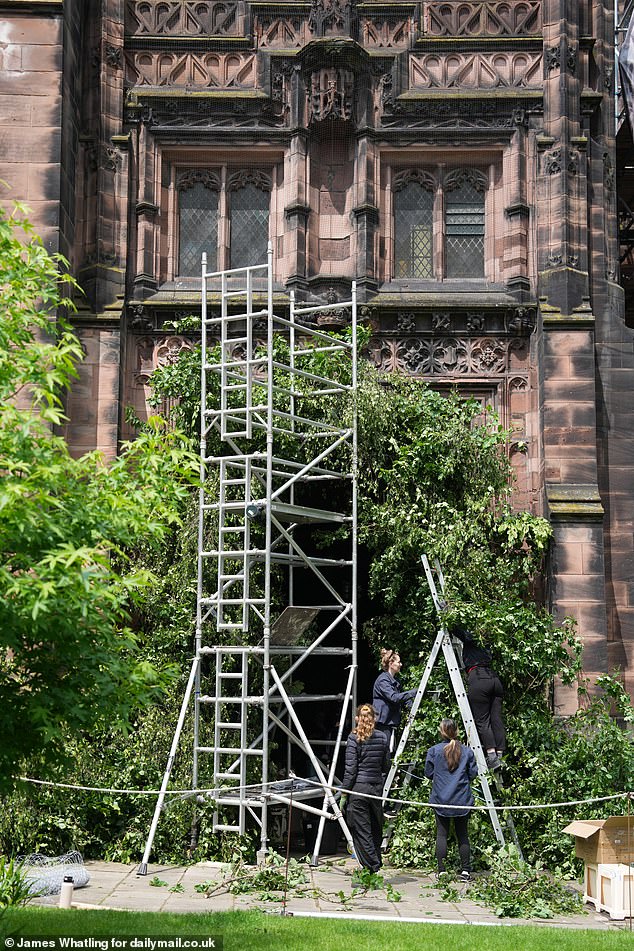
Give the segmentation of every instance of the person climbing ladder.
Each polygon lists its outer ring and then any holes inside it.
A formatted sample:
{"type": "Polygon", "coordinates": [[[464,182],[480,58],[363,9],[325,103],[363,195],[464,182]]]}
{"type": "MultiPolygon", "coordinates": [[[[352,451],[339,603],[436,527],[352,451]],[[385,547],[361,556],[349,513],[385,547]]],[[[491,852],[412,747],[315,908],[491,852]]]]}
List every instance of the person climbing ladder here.
{"type": "Polygon", "coordinates": [[[499,678],[492,668],[492,656],[478,644],[469,630],[458,625],[451,629],[451,635],[462,642],[462,660],[468,683],[467,696],[481,744],[486,752],[486,761],[490,769],[497,770],[502,766],[502,757],[506,749],[506,732],[502,713],[503,687],[499,678]]]}

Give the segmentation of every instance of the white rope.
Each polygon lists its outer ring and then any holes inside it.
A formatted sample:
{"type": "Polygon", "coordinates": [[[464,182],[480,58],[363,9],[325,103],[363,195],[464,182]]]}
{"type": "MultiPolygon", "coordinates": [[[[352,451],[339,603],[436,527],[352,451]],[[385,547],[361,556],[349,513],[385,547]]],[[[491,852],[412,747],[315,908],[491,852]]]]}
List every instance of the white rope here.
{"type": "MultiPolygon", "coordinates": [[[[342,787],[332,786],[324,787],[321,783],[305,778],[304,782],[347,795],[352,794],[356,797],[383,801],[390,804],[433,808],[454,809],[474,811],[489,811],[490,806],[484,805],[480,806],[454,805],[439,803],[421,802],[423,801],[392,798],[359,792],[342,787]]],[[[514,805],[494,804],[495,810],[507,810],[524,811],[546,809],[552,809],[607,801],[624,798],[634,798],[634,792],[623,792],[611,795],[564,802],[521,805],[514,805]]]]}
{"type": "MultiPolygon", "coordinates": [[[[488,805],[453,805],[387,797],[384,801],[382,796],[359,792],[338,786],[330,786],[314,780],[291,776],[309,785],[329,791],[371,800],[378,800],[395,805],[428,808],[437,808],[476,811],[489,811],[488,805]]],[[[582,799],[563,802],[520,805],[495,804],[494,809],[502,811],[524,811],[561,808],[610,801],[625,798],[634,799],[634,792],[622,792],[607,796],[582,799]]],[[[268,796],[266,788],[280,786],[285,780],[272,782],[220,788],[167,790],[166,795],[184,796],[206,795],[213,799],[222,795],[256,789],[262,790],[262,797],[268,796]]],[[[19,781],[51,787],[108,794],[155,796],[160,794],[160,790],[142,790],[109,788],[68,784],[23,777],[19,777],[19,781]]]]}

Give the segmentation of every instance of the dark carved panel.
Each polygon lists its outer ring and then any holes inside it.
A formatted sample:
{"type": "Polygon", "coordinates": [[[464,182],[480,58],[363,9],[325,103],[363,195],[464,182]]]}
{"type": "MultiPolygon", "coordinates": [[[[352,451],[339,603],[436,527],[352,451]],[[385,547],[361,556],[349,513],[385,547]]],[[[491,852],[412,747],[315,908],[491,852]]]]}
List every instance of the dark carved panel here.
{"type": "Polygon", "coordinates": [[[541,0],[528,0],[524,2],[448,2],[447,1],[423,3],[423,33],[435,36],[510,36],[541,35],[541,0]]]}
{"type": "Polygon", "coordinates": [[[126,33],[133,35],[156,35],[186,36],[214,35],[238,35],[238,2],[218,2],[214,0],[165,0],[159,3],[146,0],[128,0],[126,7],[126,33]]]}

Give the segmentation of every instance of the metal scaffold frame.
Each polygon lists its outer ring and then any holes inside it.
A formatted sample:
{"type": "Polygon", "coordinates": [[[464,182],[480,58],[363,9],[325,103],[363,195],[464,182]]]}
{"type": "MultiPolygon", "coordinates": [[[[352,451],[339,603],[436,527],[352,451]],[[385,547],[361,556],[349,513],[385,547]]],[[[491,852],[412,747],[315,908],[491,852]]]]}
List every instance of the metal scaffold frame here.
{"type": "Polygon", "coordinates": [[[269,244],[267,264],[209,273],[203,254],[200,473],[195,654],[139,873],[145,874],[186,717],[193,706],[192,792],[200,802],[213,801],[213,830],[244,834],[249,821],[260,829],[260,860],[268,849],[271,809],[290,804],[320,819],[312,859],[317,862],[326,821],[337,821],[349,843],[353,841],[330,787],[336,784],[337,759],[356,706],[357,636],[357,306],[354,282],[350,301],[298,307],[291,291],[287,317],[274,314],[272,250],[269,244]],[[309,658],[319,657],[334,665],[331,692],[307,693],[294,678],[309,658]],[[312,738],[298,711],[307,702],[330,711],[337,736],[312,738]],[[337,550],[346,549],[340,558],[318,549],[314,528],[338,531],[337,550]],[[323,788],[294,779],[291,760],[298,749],[323,788]],[[286,750],[282,780],[272,778],[272,739],[286,750]],[[333,333],[326,327],[333,318],[347,326],[346,333],[333,333]],[[220,304],[218,315],[209,314],[212,295],[220,304]],[[346,420],[335,419],[333,413],[345,403],[346,420]],[[209,777],[214,787],[201,791],[198,784],[209,777]],[[219,389],[216,405],[211,405],[211,392],[219,389]],[[322,799],[317,808],[307,800],[322,799]]]}

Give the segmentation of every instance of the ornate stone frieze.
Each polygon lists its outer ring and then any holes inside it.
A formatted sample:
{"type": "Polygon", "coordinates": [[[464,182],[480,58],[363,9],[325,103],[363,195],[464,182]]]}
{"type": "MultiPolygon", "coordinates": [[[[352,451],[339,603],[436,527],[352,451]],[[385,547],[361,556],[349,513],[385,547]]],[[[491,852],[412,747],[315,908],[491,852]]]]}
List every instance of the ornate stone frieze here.
{"type": "Polygon", "coordinates": [[[424,32],[433,36],[529,36],[540,35],[542,26],[541,19],[541,0],[530,0],[518,3],[500,2],[471,2],[449,3],[444,0],[424,4],[424,32]]]}
{"type": "Polygon", "coordinates": [[[312,71],[310,77],[309,112],[311,121],[318,122],[328,119],[337,119],[348,120],[352,118],[354,97],[355,78],[352,70],[340,67],[331,67],[312,71]]]}
{"type": "Polygon", "coordinates": [[[542,78],[542,61],[541,54],[536,52],[497,52],[495,53],[449,53],[412,54],[409,60],[410,66],[410,86],[416,88],[476,88],[480,89],[493,88],[541,88],[542,78]]]}
{"type": "Polygon", "coordinates": [[[389,49],[400,50],[409,48],[411,29],[411,21],[408,17],[382,16],[377,14],[370,18],[362,18],[360,24],[361,43],[367,49],[389,49]]]}
{"type": "Polygon", "coordinates": [[[259,14],[256,20],[255,29],[257,44],[260,49],[270,48],[287,49],[299,48],[304,46],[310,39],[306,18],[299,14],[295,16],[281,16],[277,14],[259,14]]]}
{"type": "Polygon", "coordinates": [[[410,100],[405,102],[388,94],[379,107],[381,125],[386,128],[395,126],[411,129],[420,129],[433,128],[437,133],[441,130],[458,131],[477,129],[488,130],[514,130],[520,124],[526,125],[526,110],[517,106],[511,108],[503,101],[493,102],[481,101],[470,104],[469,110],[462,109],[457,110],[454,104],[440,98],[438,102],[410,100]]]}
{"type": "Polygon", "coordinates": [[[155,35],[182,36],[227,35],[234,36],[238,34],[238,14],[239,4],[230,0],[219,2],[215,0],[163,0],[159,3],[146,0],[127,0],[126,6],[125,23],[126,33],[130,35],[148,36],[155,35]]]}
{"type": "Polygon", "coordinates": [[[411,336],[403,338],[373,338],[369,347],[371,358],[379,370],[387,372],[400,372],[412,375],[493,376],[505,374],[507,370],[509,344],[507,340],[491,337],[476,338],[446,337],[419,337],[411,336]]]}
{"type": "Polygon", "coordinates": [[[215,88],[256,88],[256,61],[255,54],[250,52],[215,53],[197,54],[186,52],[144,51],[129,51],[126,55],[126,78],[129,83],[136,86],[161,86],[215,88]]]}
{"type": "Polygon", "coordinates": [[[247,100],[238,98],[200,99],[155,99],[149,96],[147,101],[140,102],[134,94],[126,103],[124,111],[125,121],[132,124],[142,123],[151,129],[169,129],[204,130],[245,128],[262,129],[278,127],[284,124],[288,110],[285,104],[277,102],[264,96],[247,100]]]}

